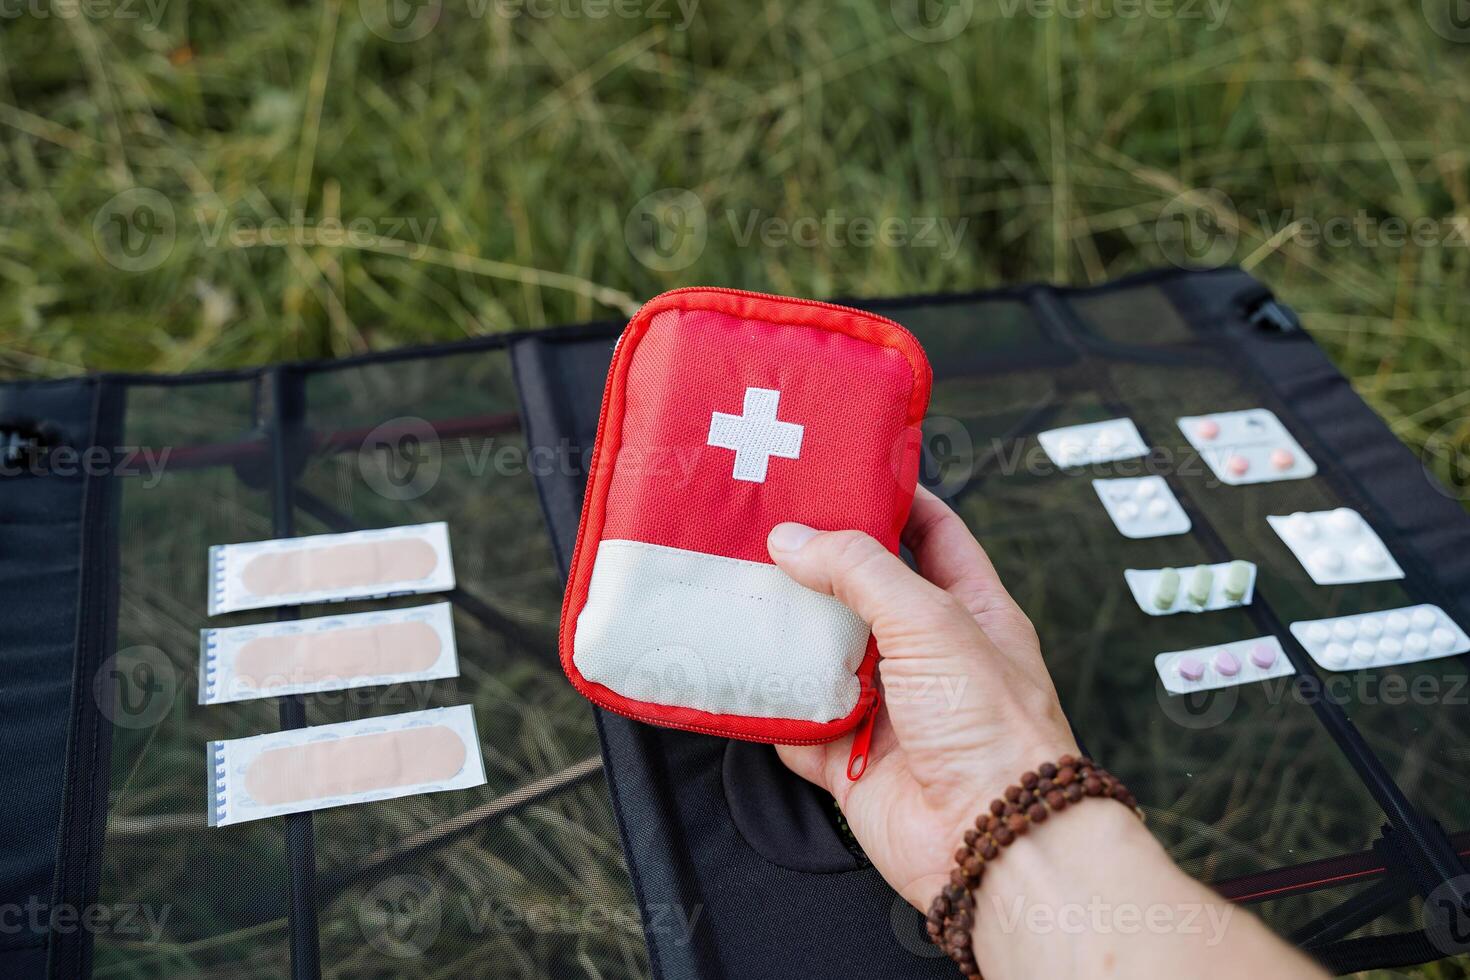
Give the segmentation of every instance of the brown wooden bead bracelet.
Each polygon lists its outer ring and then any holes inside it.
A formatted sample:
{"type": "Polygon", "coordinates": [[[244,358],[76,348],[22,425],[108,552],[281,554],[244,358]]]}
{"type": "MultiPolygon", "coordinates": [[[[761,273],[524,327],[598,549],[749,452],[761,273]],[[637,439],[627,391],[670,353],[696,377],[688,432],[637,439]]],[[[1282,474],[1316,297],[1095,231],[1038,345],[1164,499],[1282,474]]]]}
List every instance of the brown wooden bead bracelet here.
{"type": "Polygon", "coordinates": [[[982,881],[987,864],[996,860],[1004,847],[1009,846],[1032,825],[1043,823],[1050,813],[1058,812],[1088,797],[1110,797],[1129,807],[1142,820],[1144,816],[1131,792],[1122,783],[1087,757],[1062,756],[1054,763],[1045,763],[1022,775],[1018,785],[1007,786],[1002,798],[995,799],[964,835],[964,843],[955,853],[956,868],[951,872],[949,884],[935,898],[927,914],[926,929],[930,939],[955,961],[964,977],[981,976],[973,951],[971,932],[974,925],[976,908],[974,893],[982,881]]]}

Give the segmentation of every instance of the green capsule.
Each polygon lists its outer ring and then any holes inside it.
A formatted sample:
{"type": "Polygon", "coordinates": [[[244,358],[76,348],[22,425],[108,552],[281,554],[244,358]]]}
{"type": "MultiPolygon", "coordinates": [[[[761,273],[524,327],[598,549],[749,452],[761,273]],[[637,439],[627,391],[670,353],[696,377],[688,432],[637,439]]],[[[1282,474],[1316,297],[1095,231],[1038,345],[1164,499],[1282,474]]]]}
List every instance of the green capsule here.
{"type": "Polygon", "coordinates": [[[1177,601],[1180,584],[1180,576],[1177,570],[1170,568],[1166,568],[1161,571],[1154,588],[1153,599],[1154,604],[1159,610],[1164,611],[1171,609],[1177,601]]]}
{"type": "Polygon", "coordinates": [[[1213,570],[1207,565],[1198,565],[1193,570],[1190,577],[1188,589],[1188,597],[1192,603],[1203,606],[1207,604],[1211,594],[1213,582],[1213,570]]]}
{"type": "Polygon", "coordinates": [[[1231,562],[1227,570],[1224,588],[1224,594],[1231,602],[1239,602],[1243,600],[1250,583],[1251,567],[1250,563],[1242,560],[1236,560],[1231,562]]]}

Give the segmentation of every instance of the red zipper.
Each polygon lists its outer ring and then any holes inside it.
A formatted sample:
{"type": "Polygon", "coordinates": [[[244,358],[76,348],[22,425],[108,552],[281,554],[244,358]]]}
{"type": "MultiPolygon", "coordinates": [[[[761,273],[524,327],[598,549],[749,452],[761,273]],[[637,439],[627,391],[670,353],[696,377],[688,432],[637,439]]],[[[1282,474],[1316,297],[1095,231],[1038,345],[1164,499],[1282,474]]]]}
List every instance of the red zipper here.
{"type": "Polygon", "coordinates": [[[726,287],[683,287],[660,294],[659,299],[690,292],[719,293],[761,299],[773,300],[858,315],[880,321],[897,329],[909,340],[918,345],[917,338],[906,327],[891,319],[861,309],[823,301],[726,287]]]}
{"type": "MultiPolygon", "coordinates": [[[[891,319],[859,309],[822,301],[726,287],[683,287],[660,294],[656,299],[693,292],[726,294],[752,298],[773,300],[868,317],[892,326],[917,347],[918,342],[911,331],[891,319]]],[[[867,766],[867,755],[881,698],[874,678],[871,702],[857,723],[853,749],[848,762],[848,779],[855,781],[861,777],[867,766]],[[861,763],[854,775],[853,767],[855,762],[861,763]]],[[[584,692],[584,696],[604,710],[636,721],[661,727],[721,737],[737,737],[723,730],[704,726],[670,722],[656,716],[622,710],[584,692]]],[[[624,354],[623,340],[627,327],[616,339],[600,409],[597,432],[603,432],[609,407],[609,396],[619,360],[624,354]]],[[[585,505],[579,518],[578,532],[569,571],[569,582],[574,577],[583,547],[587,509],[585,505]]],[[[603,444],[603,439],[596,439],[589,462],[586,483],[589,488],[594,483],[603,444]]],[[[779,744],[810,745],[831,743],[846,734],[846,730],[821,738],[784,740],[779,744]]],[[[641,307],[630,320],[630,325],[641,313],[641,307]]]]}
{"type": "Polygon", "coordinates": [[[871,743],[882,698],[875,679],[875,685],[872,689],[872,696],[870,704],[859,723],[855,733],[846,768],[847,778],[854,782],[861,778],[868,766],[871,743]]]}

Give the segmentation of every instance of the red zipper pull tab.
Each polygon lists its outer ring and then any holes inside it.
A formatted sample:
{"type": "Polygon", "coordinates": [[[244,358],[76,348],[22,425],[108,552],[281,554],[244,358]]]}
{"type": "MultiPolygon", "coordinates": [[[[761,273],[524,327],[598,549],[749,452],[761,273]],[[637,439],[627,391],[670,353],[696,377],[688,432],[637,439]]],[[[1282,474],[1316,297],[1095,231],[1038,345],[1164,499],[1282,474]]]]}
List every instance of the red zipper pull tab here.
{"type": "Polygon", "coordinates": [[[871,742],[881,701],[881,694],[875,683],[872,692],[871,702],[856,731],[847,765],[847,779],[855,782],[862,776],[868,765],[871,742]]]}

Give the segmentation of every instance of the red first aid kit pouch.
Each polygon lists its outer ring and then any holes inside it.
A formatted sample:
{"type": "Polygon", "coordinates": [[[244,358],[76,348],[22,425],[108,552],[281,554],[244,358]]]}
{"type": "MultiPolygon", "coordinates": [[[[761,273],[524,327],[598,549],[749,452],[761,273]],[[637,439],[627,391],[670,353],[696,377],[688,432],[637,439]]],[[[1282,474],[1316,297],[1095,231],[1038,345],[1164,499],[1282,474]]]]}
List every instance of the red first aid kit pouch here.
{"type": "Polygon", "coordinates": [[[579,692],[601,707],[644,722],[733,738],[787,744],[826,742],[851,730],[876,709],[876,651],[865,623],[834,598],[801,587],[771,562],[765,542],[773,525],[792,520],[820,529],[862,529],[896,553],[915,487],[932,373],[919,343],[899,323],[833,304],[714,288],[691,288],[665,293],[642,306],[618,341],[608,377],[559,632],[563,668],[579,692]]]}

